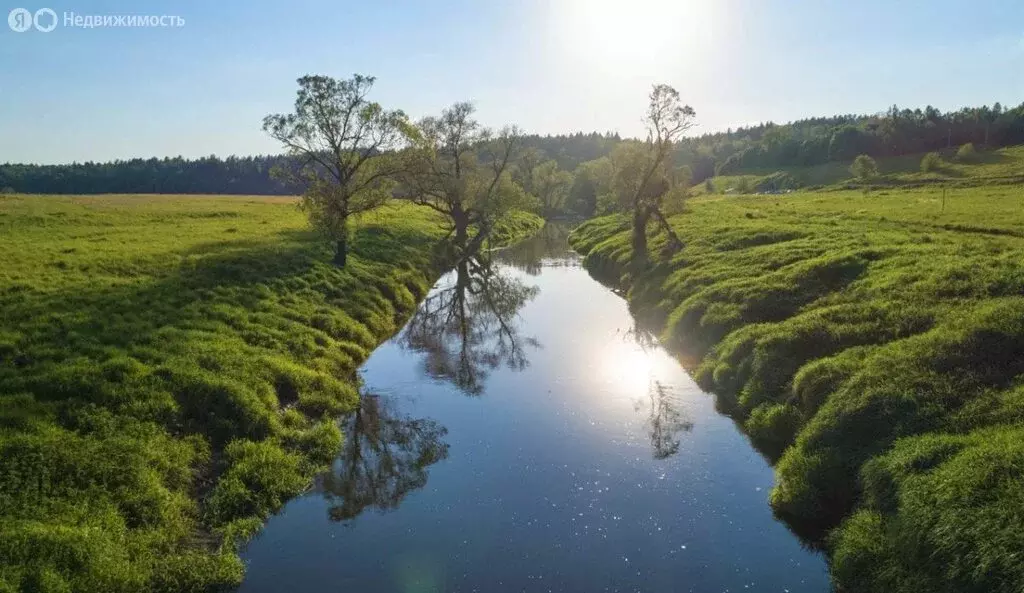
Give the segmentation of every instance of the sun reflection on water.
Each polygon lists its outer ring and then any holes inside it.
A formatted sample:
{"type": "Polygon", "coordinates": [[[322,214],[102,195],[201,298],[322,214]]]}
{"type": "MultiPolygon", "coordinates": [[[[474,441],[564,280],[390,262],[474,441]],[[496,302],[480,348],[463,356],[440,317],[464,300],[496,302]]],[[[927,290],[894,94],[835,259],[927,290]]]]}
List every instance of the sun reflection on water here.
{"type": "Polygon", "coordinates": [[[635,344],[620,343],[608,348],[602,358],[604,372],[609,383],[620,390],[626,395],[632,395],[646,391],[654,377],[655,365],[653,359],[653,353],[635,344]]]}

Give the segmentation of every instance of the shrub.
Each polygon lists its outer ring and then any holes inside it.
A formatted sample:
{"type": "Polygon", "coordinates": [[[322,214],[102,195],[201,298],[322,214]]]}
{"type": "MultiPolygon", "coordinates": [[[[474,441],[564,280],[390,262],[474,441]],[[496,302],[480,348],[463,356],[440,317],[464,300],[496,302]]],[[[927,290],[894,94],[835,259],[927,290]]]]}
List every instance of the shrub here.
{"type": "Polygon", "coordinates": [[[942,166],[942,160],[940,154],[937,152],[928,152],[922,159],[920,165],[921,171],[926,173],[938,171],[942,166]]]}
{"type": "Polygon", "coordinates": [[[735,188],[738,193],[743,194],[748,194],[752,191],[751,187],[751,183],[748,177],[740,177],[735,188]]]}
{"type": "Polygon", "coordinates": [[[956,155],[956,159],[957,161],[966,163],[973,162],[977,159],[977,152],[973,144],[974,143],[966,143],[959,148],[956,155]]]}
{"type": "Polygon", "coordinates": [[[715,193],[715,186],[713,180],[710,178],[705,181],[705,189],[706,193],[711,194],[715,193]]]}
{"type": "Polygon", "coordinates": [[[850,169],[851,173],[858,179],[864,180],[868,180],[878,176],[878,169],[876,161],[872,157],[862,154],[855,159],[850,169]]]}

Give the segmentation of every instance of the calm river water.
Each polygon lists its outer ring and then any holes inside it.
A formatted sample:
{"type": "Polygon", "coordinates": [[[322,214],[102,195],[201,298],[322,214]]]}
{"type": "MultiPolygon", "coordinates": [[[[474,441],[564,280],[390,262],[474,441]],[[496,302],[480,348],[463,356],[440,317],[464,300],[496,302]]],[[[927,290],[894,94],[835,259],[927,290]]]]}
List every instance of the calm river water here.
{"type": "Polygon", "coordinates": [[[766,499],[773,482],[772,470],[732,422],[715,411],[713,397],[700,390],[673,357],[636,329],[625,301],[590,277],[565,242],[566,229],[550,225],[539,238],[497,255],[490,266],[475,261],[442,278],[403,331],[378,349],[361,369],[366,391],[359,412],[344,420],[346,448],[313,491],[290,502],[243,552],[249,568],[242,592],[321,591],[383,592],[620,591],[665,592],[827,592],[829,584],[824,558],[808,550],[771,513],[766,499]]]}

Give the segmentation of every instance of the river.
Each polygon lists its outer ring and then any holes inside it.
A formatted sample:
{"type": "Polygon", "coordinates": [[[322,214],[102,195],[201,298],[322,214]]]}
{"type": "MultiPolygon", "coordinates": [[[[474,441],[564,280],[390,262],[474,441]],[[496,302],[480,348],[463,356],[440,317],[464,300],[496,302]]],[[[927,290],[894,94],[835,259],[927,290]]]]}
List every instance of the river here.
{"type": "Polygon", "coordinates": [[[772,470],[730,419],[715,412],[713,395],[702,392],[672,356],[637,329],[623,299],[591,278],[567,246],[565,228],[552,224],[533,240],[495,255],[493,264],[472,261],[441,279],[402,332],[376,350],[361,370],[365,391],[359,411],[344,420],[345,450],[312,491],[291,501],[243,551],[248,573],[240,591],[247,593],[291,591],[418,592],[581,591],[823,593],[830,588],[824,557],[807,549],[772,515],[766,499],[773,483],[772,470]]]}

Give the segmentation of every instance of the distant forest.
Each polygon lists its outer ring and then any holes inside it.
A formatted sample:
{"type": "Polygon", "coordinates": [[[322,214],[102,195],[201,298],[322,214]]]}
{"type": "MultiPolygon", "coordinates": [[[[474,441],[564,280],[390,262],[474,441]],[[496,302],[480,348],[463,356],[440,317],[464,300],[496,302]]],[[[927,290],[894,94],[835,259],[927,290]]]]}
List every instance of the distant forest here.
{"type": "MultiPolygon", "coordinates": [[[[969,143],[990,147],[1024,144],[1024,104],[1008,109],[997,103],[990,107],[966,108],[944,113],[930,106],[923,109],[901,109],[895,106],[880,115],[842,115],[802,120],[783,125],[767,123],[684,139],[677,148],[676,165],[690,167],[693,184],[716,175],[754,169],[773,169],[817,165],[832,161],[848,161],[863,153],[878,158],[933,151],[969,143]]],[[[293,194],[302,191],[270,176],[273,166],[284,163],[284,156],[226,157],[211,156],[197,159],[173,158],[130,159],[104,163],[75,163],[64,165],[0,164],[0,191],[57,194],[129,193],[293,194]]],[[[622,139],[616,134],[580,133],[567,135],[523,137],[524,147],[536,149],[533,155],[554,160],[562,170],[573,171],[581,164],[605,157],[622,139]]]]}
{"type": "MultiPolygon", "coordinates": [[[[103,163],[88,162],[63,165],[0,164],[0,192],[55,194],[142,193],[190,194],[288,195],[302,192],[300,188],[292,187],[271,175],[271,171],[276,165],[287,166],[286,157],[267,155],[244,157],[231,156],[224,159],[212,156],[189,160],[181,157],[121,160],[103,163]]],[[[523,137],[523,147],[535,149],[547,158],[556,161],[562,170],[573,170],[582,162],[597,159],[608,154],[621,140],[617,134],[579,133],[571,135],[523,137]]]]}

